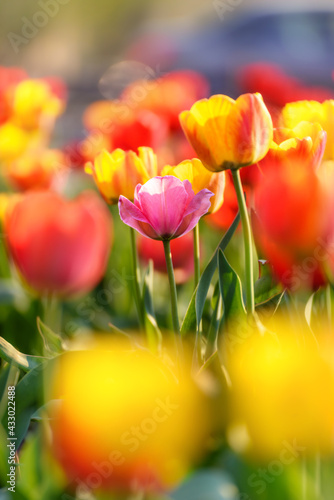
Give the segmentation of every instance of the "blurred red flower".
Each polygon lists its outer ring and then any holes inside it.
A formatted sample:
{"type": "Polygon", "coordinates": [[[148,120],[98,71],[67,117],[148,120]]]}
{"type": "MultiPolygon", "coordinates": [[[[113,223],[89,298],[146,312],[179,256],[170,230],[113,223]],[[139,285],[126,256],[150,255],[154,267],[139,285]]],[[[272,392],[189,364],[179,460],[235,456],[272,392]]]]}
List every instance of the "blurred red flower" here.
{"type": "Polygon", "coordinates": [[[148,110],[165,119],[169,126],[170,130],[180,130],[179,114],[185,109],[188,109],[198,100],[208,96],[209,90],[209,84],[205,77],[199,73],[189,70],[171,72],[161,77],[151,81],[137,81],[127,87],[122,95],[122,100],[129,103],[134,98],[130,97],[135,94],[137,89],[148,89],[143,95],[141,99],[137,101],[137,106],[141,109],[148,110]]]}
{"type": "MultiPolygon", "coordinates": [[[[174,270],[176,283],[180,284],[184,283],[192,277],[194,269],[193,250],[193,236],[191,232],[179,238],[171,240],[171,251],[174,270]]],[[[149,239],[140,235],[137,240],[138,252],[140,259],[147,264],[152,259],[156,271],[167,274],[167,270],[163,245],[161,241],[149,239]]]]}
{"type": "Polygon", "coordinates": [[[258,184],[255,191],[255,205],[256,215],[253,219],[253,225],[255,241],[263,255],[270,263],[277,278],[288,288],[295,290],[299,287],[315,288],[325,283],[323,268],[324,261],[330,258],[326,244],[330,237],[331,229],[331,205],[329,193],[324,187],[316,172],[303,163],[293,162],[288,162],[276,170],[270,169],[258,184]]]}
{"type": "Polygon", "coordinates": [[[6,95],[10,87],[14,86],[28,77],[28,76],[23,69],[14,67],[6,67],[0,66],[0,125],[6,121],[10,118],[11,109],[8,102],[7,103],[6,95]]]}
{"type": "Polygon", "coordinates": [[[166,121],[161,117],[149,111],[132,107],[120,101],[97,101],[89,106],[84,113],[83,121],[90,134],[82,143],[82,151],[86,159],[93,161],[98,154],[104,149],[111,152],[115,149],[119,149],[137,151],[138,147],[150,147],[156,150],[164,144],[167,139],[168,131],[166,121]]]}
{"type": "Polygon", "coordinates": [[[248,65],[241,70],[239,76],[239,80],[244,91],[249,92],[257,92],[261,93],[266,104],[281,107],[288,103],[301,100],[315,100],[321,102],[333,98],[333,91],[324,87],[318,86],[308,86],[298,79],[290,76],[279,66],[263,62],[248,65]]]}

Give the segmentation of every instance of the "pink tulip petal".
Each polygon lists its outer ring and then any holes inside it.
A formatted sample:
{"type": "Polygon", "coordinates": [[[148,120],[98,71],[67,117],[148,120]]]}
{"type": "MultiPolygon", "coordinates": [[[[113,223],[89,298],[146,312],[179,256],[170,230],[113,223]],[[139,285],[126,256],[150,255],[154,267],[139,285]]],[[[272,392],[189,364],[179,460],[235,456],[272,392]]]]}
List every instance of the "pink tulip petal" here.
{"type": "Polygon", "coordinates": [[[142,188],[142,184],[137,184],[135,188],[134,199],[134,203],[137,208],[141,209],[140,200],[139,202],[138,194],[141,188],[142,188]]]}
{"type": "Polygon", "coordinates": [[[148,221],[156,232],[163,239],[168,238],[173,235],[182,221],[186,209],[189,202],[189,194],[182,181],[173,176],[166,176],[162,177],[156,177],[149,180],[138,192],[138,198],[142,212],[146,215],[148,221]]]}
{"type": "Polygon", "coordinates": [[[160,239],[159,235],[156,232],[152,227],[147,219],[143,213],[131,202],[128,199],[121,195],[118,202],[120,218],[123,222],[136,230],[144,236],[149,237],[153,239],[160,239]]]}
{"type": "Polygon", "coordinates": [[[211,204],[210,198],[213,196],[213,193],[207,189],[203,189],[196,194],[191,201],[188,206],[186,210],[182,221],[173,236],[175,238],[185,234],[195,227],[201,217],[209,211],[211,204]]]}
{"type": "Polygon", "coordinates": [[[188,203],[190,203],[193,198],[194,198],[195,194],[193,190],[192,186],[189,180],[185,179],[187,180],[182,181],[185,189],[188,195],[188,203]]]}

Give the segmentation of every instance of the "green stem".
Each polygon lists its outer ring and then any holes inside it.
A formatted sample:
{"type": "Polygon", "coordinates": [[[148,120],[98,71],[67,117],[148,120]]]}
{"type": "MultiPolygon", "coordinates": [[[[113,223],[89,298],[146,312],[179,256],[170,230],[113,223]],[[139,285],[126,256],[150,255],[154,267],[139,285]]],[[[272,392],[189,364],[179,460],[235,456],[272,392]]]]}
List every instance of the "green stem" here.
{"type": "Polygon", "coordinates": [[[325,291],[327,315],[329,326],[333,325],[332,324],[332,303],[331,286],[332,285],[328,284],[325,291]]]}
{"type": "Polygon", "coordinates": [[[42,302],[44,311],[43,318],[44,323],[52,330],[57,333],[61,332],[61,328],[62,314],[61,305],[58,298],[51,294],[47,294],[44,298],[42,302]]]}
{"type": "Polygon", "coordinates": [[[194,286],[195,290],[199,282],[200,278],[200,247],[199,228],[199,224],[198,224],[194,227],[193,232],[194,254],[194,286]]]}
{"type": "Polygon", "coordinates": [[[316,499],[321,499],[321,459],[320,452],[317,452],[315,459],[315,491],[316,499]]]}
{"type": "Polygon", "coordinates": [[[306,500],[307,498],[307,486],[308,480],[307,469],[307,465],[305,457],[302,457],[301,462],[301,492],[302,500],[306,500]]]}
{"type": "Polygon", "coordinates": [[[245,254],[245,267],[246,289],[246,299],[247,311],[250,315],[254,314],[255,309],[253,281],[254,281],[253,274],[252,238],[252,236],[246,203],[244,196],[239,170],[231,170],[234,185],[238,201],[238,204],[242,222],[245,254]]]}
{"type": "Polygon", "coordinates": [[[170,247],[170,240],[165,240],[167,241],[163,241],[165,257],[170,288],[171,306],[172,318],[173,324],[173,328],[175,333],[178,338],[181,338],[180,333],[180,329],[178,313],[177,296],[175,280],[170,247]]]}
{"type": "Polygon", "coordinates": [[[208,335],[205,356],[206,361],[213,355],[217,348],[217,340],[219,328],[222,312],[222,304],[223,306],[221,294],[220,293],[216,304],[211,321],[208,335]]]}
{"type": "MultiPolygon", "coordinates": [[[[200,280],[200,248],[199,227],[199,223],[194,227],[193,232],[194,256],[194,288],[195,290],[200,280]]],[[[200,365],[202,360],[202,352],[201,348],[202,342],[202,320],[198,327],[196,334],[196,338],[195,345],[197,364],[200,365]]]]}
{"type": "Polygon", "coordinates": [[[142,302],[139,283],[141,282],[140,269],[138,263],[136,240],[135,230],[130,226],[131,243],[132,257],[132,263],[134,278],[134,295],[137,311],[139,321],[141,329],[144,329],[144,323],[145,325],[144,316],[142,305],[142,302]]]}

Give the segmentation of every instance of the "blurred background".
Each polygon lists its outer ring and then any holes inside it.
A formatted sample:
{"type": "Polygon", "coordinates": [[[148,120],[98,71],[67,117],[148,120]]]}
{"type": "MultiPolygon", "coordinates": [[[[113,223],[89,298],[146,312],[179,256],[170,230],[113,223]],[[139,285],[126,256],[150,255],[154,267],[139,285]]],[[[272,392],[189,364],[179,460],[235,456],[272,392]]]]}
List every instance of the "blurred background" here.
{"type": "Polygon", "coordinates": [[[104,87],[102,91],[106,98],[116,98],[133,74],[131,61],[139,61],[145,65],[140,69],[147,78],[158,77],[171,69],[188,68],[202,72],[209,78],[212,93],[226,93],[234,97],[246,90],[253,91],[240,77],[240,69],[251,63],[266,62],[279,65],[289,76],[300,78],[309,85],[323,86],[331,92],[333,88],[332,72],[334,65],[334,4],[332,0],[310,0],[273,2],[269,0],[173,0],[110,1],[99,0],[12,0],[0,4],[0,65],[21,66],[33,77],[54,76],[63,77],[70,91],[68,111],[57,126],[70,139],[80,134],[80,117],[86,105],[101,97],[99,82],[103,76],[104,87]]]}

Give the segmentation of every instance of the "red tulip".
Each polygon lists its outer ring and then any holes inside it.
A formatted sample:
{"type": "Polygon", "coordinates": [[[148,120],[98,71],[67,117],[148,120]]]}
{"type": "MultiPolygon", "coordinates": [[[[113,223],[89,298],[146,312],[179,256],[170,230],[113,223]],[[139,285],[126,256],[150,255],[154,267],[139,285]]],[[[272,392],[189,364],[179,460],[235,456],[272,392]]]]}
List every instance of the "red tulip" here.
{"type": "Polygon", "coordinates": [[[255,195],[256,218],[254,228],[255,239],[265,258],[269,260],[278,279],[286,286],[294,290],[301,286],[309,288],[317,287],[324,283],[323,261],[329,259],[328,251],[323,247],[330,236],[331,212],[331,203],[330,198],[316,172],[303,163],[292,163],[282,164],[279,170],[270,169],[256,188],[255,195]]]}
{"type": "Polygon", "coordinates": [[[107,209],[97,195],[92,192],[83,193],[75,200],[69,201],[52,192],[35,192],[27,195],[17,203],[5,222],[5,227],[9,252],[19,271],[28,284],[39,293],[44,294],[52,293],[63,296],[88,292],[99,282],[105,271],[111,243],[112,233],[112,223],[107,209]]]}
{"type": "Polygon", "coordinates": [[[0,125],[6,121],[10,118],[11,110],[6,98],[6,95],[9,89],[28,77],[24,70],[14,67],[8,68],[0,66],[0,125]]]}
{"type": "Polygon", "coordinates": [[[267,103],[281,107],[290,102],[305,100],[315,100],[321,102],[333,98],[333,92],[329,89],[325,87],[307,86],[302,81],[292,77],[287,74],[278,66],[265,63],[251,64],[243,68],[240,74],[240,82],[243,88],[247,92],[260,92],[267,103]]]}
{"type": "Polygon", "coordinates": [[[147,110],[137,109],[119,101],[97,101],[88,107],[83,118],[85,126],[91,133],[83,143],[84,144],[83,151],[86,159],[93,161],[97,155],[102,149],[106,149],[111,152],[115,149],[119,149],[137,151],[138,147],[149,147],[157,149],[166,142],[168,130],[166,121],[158,115],[147,110]]]}

